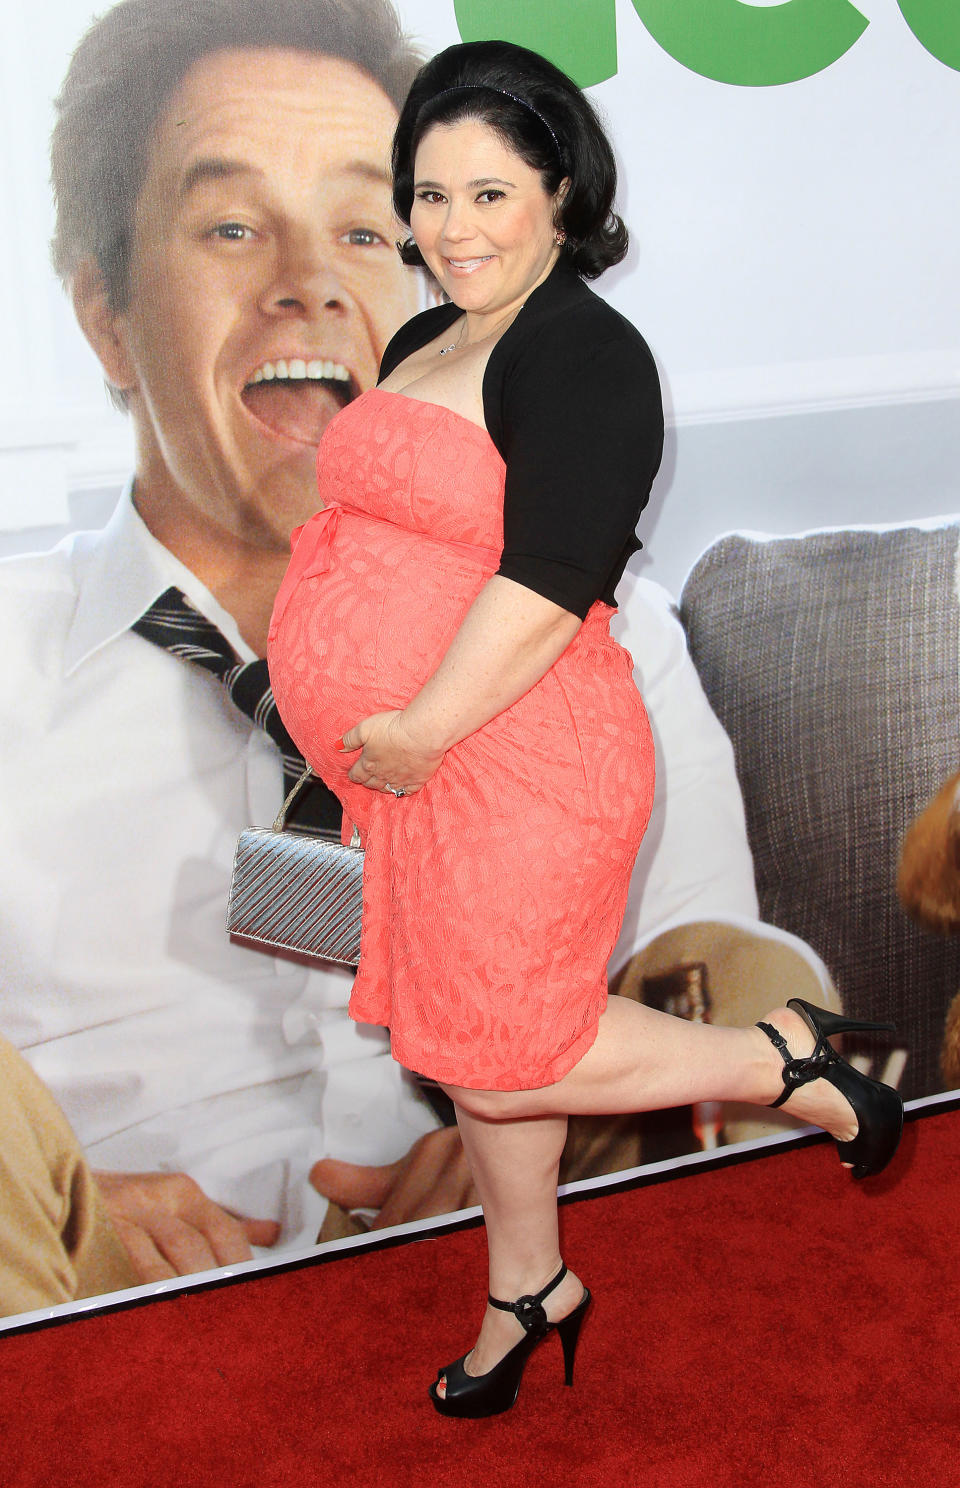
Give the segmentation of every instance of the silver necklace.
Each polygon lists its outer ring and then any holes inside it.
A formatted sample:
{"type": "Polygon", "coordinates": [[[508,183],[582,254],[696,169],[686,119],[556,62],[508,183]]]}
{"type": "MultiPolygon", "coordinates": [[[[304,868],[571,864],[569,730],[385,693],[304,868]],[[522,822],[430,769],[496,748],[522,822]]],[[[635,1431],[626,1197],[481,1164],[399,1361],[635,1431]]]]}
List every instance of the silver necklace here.
{"type": "Polygon", "coordinates": [[[458,338],[452,343],[439,349],[439,355],[444,356],[458,348],[462,342],[466,326],[466,316],[464,315],[458,338]]]}
{"type": "MultiPolygon", "coordinates": [[[[444,356],[460,348],[463,341],[467,325],[467,319],[465,314],[463,320],[458,338],[452,343],[439,349],[439,355],[444,356]]],[[[524,307],[525,301],[516,310],[512,311],[495,324],[493,328],[486,336],[479,338],[479,342],[488,339],[496,333],[504,322],[512,321],[524,307]]],[[[478,341],[472,344],[479,344],[478,341]]]]}

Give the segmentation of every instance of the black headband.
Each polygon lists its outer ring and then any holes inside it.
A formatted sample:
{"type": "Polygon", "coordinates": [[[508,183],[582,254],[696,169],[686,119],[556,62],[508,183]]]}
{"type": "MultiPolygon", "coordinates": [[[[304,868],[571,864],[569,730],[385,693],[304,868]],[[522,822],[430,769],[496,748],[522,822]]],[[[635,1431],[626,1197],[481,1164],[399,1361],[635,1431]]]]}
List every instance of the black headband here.
{"type": "Polygon", "coordinates": [[[504,89],[488,84],[466,84],[443,90],[434,97],[439,98],[454,93],[471,90],[493,91],[511,100],[537,117],[550,136],[555,148],[559,163],[562,168],[563,162],[562,152],[559,141],[554,131],[544,116],[528,101],[504,89]]]}

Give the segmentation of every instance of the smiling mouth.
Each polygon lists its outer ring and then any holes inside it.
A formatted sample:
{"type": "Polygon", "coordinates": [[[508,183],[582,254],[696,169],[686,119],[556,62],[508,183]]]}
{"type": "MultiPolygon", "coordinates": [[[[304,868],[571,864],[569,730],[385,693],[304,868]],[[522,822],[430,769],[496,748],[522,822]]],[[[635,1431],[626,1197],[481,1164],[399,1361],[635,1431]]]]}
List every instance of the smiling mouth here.
{"type": "Polygon", "coordinates": [[[262,424],[276,434],[312,446],[317,445],[331,418],[357,395],[358,389],[354,378],[345,365],[324,359],[263,361],[251,374],[241,392],[241,399],[246,409],[262,424]]]}
{"type": "Polygon", "coordinates": [[[492,255],[461,260],[450,258],[446,259],[448,264],[454,271],[463,272],[472,272],[478,268],[491,261],[492,255]]]}

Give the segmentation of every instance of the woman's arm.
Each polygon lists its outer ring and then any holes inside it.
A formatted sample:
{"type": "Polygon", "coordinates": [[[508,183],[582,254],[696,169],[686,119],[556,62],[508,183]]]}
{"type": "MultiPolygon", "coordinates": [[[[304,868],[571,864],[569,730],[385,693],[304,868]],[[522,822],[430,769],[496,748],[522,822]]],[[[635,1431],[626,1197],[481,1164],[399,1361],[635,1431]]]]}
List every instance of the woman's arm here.
{"type": "Polygon", "coordinates": [[[497,424],[495,442],[505,461],[504,546],[499,570],[474,601],[437,671],[403,710],[375,714],[346,733],[345,747],[364,750],[350,771],[350,779],[373,788],[419,789],[439,767],[445,751],[509,707],[541,679],[573,639],[592,603],[600,596],[635,526],[659,461],[663,429],[659,384],[652,357],[639,334],[577,281],[573,287],[558,281],[559,307],[547,298],[548,324],[537,322],[511,343],[509,330],[490,356],[495,376],[485,375],[484,405],[487,421],[497,424]]]}
{"type": "Polygon", "coordinates": [[[475,600],[436,671],[404,710],[374,714],[344,734],[345,749],[363,749],[350,771],[350,779],[375,789],[389,785],[413,794],[436,772],[447,750],[516,702],[547,672],[573,639],[581,624],[579,617],[521,584],[497,574],[491,578],[475,600]]]}

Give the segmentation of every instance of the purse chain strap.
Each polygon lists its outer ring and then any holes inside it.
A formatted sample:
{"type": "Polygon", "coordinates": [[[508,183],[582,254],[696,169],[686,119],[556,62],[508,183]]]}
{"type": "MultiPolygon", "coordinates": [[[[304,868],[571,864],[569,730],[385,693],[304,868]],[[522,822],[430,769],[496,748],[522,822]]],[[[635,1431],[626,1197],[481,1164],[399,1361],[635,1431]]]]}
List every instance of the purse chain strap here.
{"type": "MultiPolygon", "coordinates": [[[[289,812],[301,792],[310,780],[318,778],[311,766],[307,765],[285,798],[271,829],[276,832],[281,832],[286,829],[286,820],[289,812]]],[[[349,846],[353,848],[360,848],[361,844],[360,835],[357,826],[353,824],[351,840],[349,846]]]]}

